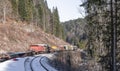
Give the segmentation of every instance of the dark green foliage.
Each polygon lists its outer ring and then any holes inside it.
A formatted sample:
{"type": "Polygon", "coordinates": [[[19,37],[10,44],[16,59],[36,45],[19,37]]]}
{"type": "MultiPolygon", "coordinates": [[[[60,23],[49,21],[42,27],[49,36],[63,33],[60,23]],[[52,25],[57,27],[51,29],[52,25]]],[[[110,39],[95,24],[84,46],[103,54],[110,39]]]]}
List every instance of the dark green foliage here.
{"type": "Polygon", "coordinates": [[[20,16],[21,20],[25,21],[26,19],[27,21],[27,13],[25,5],[25,0],[19,0],[18,5],[18,12],[20,16]]]}
{"type": "MultiPolygon", "coordinates": [[[[111,31],[112,27],[111,25],[111,21],[110,6],[109,8],[110,4],[110,1],[104,0],[88,0],[81,5],[82,6],[84,6],[86,10],[87,14],[86,18],[87,22],[87,27],[88,25],[87,32],[88,38],[88,42],[86,46],[88,47],[86,47],[89,53],[91,51],[93,52],[89,55],[93,54],[92,55],[95,60],[96,61],[100,62],[103,67],[103,71],[106,70],[104,71],[109,71],[111,68],[112,63],[111,62],[111,48],[114,48],[110,46],[114,44],[111,44],[111,33],[112,35],[111,31]]],[[[116,55],[118,55],[118,56],[116,57],[117,63],[120,63],[118,60],[118,58],[120,58],[118,52],[120,48],[119,42],[117,42],[116,55]]],[[[120,25],[118,22],[117,27],[117,31],[119,31],[120,29],[118,28],[120,25]]],[[[118,12],[117,15],[119,17],[120,12],[118,12]]],[[[120,1],[119,0],[118,5],[120,5],[120,1]]],[[[118,39],[120,35],[118,35],[117,38],[118,39]]],[[[114,16],[115,18],[115,14],[114,12],[114,16]]],[[[118,69],[120,69],[120,68],[116,69],[119,71],[118,69]]],[[[113,8],[114,10],[116,9],[114,8],[113,8]]],[[[118,11],[120,11],[119,9],[118,11]]],[[[119,23],[119,20],[118,21],[119,23]]]]}
{"type": "Polygon", "coordinates": [[[54,26],[53,30],[53,34],[58,37],[60,38],[64,38],[63,37],[62,33],[63,35],[63,29],[61,24],[60,24],[58,12],[57,8],[54,9],[53,7],[53,26],[54,26]]]}
{"type": "Polygon", "coordinates": [[[26,13],[27,14],[26,19],[27,21],[31,21],[33,17],[33,9],[34,11],[33,7],[34,9],[33,5],[33,1],[31,0],[26,0],[25,4],[26,3],[25,5],[26,13]]]}
{"type": "Polygon", "coordinates": [[[43,15],[43,10],[41,4],[38,4],[38,8],[39,18],[42,19],[43,15]]]}
{"type": "Polygon", "coordinates": [[[59,27],[58,27],[60,23],[59,20],[57,8],[55,10],[53,7],[53,25],[54,23],[53,34],[54,32],[55,36],[59,36],[59,34],[57,34],[59,30],[59,27]]]}
{"type": "Polygon", "coordinates": [[[60,24],[60,39],[61,37],[64,41],[66,37],[65,34],[64,28],[62,24],[60,24]]]}
{"type": "Polygon", "coordinates": [[[43,22],[42,20],[43,16],[43,10],[41,4],[37,4],[39,5],[36,7],[38,7],[38,11],[40,22],[39,24],[42,28],[43,30],[43,24],[42,26],[43,22]]]}
{"type": "Polygon", "coordinates": [[[84,48],[85,42],[85,41],[87,37],[85,33],[85,29],[84,31],[85,27],[86,24],[84,23],[85,21],[85,20],[81,18],[81,19],[72,20],[62,23],[62,26],[63,24],[65,31],[65,36],[66,34],[65,38],[66,36],[66,41],[74,45],[76,45],[81,48],[84,48]]]}
{"type": "MultiPolygon", "coordinates": [[[[33,17],[33,12],[34,8],[33,10],[33,4],[32,0],[18,0],[18,12],[20,16],[21,20],[26,21],[31,21],[31,20],[33,17]]],[[[14,6],[14,5],[13,4],[13,6],[14,6]]],[[[16,7],[17,7],[17,6],[16,5],[16,7]]],[[[14,8],[13,9],[14,11],[14,8]]]]}
{"type": "Polygon", "coordinates": [[[12,7],[13,9],[13,14],[14,12],[17,16],[18,10],[18,0],[11,0],[12,7]]]}

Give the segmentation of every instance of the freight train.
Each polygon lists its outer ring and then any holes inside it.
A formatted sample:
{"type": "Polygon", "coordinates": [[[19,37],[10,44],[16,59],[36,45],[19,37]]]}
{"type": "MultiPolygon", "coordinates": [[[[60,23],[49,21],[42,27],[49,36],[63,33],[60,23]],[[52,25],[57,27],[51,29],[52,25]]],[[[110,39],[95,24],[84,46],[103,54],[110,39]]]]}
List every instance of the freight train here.
{"type": "Polygon", "coordinates": [[[30,45],[29,49],[32,53],[37,54],[42,53],[46,53],[55,52],[69,50],[76,50],[78,48],[74,46],[63,45],[57,46],[51,46],[47,44],[33,44],[35,45],[30,45]]]}
{"type": "Polygon", "coordinates": [[[11,53],[4,54],[2,55],[4,56],[0,57],[0,62],[10,59],[17,58],[17,57],[21,57],[30,56],[43,53],[50,53],[54,52],[67,51],[75,50],[78,48],[75,46],[62,45],[58,46],[51,46],[47,44],[33,44],[35,45],[30,45],[28,49],[29,50],[25,52],[21,52],[11,53]]]}

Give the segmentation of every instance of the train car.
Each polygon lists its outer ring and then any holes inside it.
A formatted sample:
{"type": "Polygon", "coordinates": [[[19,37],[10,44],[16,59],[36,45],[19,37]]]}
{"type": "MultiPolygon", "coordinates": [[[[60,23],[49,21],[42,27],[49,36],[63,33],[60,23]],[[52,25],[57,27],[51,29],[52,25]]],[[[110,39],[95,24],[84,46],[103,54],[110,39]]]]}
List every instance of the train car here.
{"type": "Polygon", "coordinates": [[[23,57],[27,56],[26,52],[17,52],[9,54],[10,57],[12,58],[23,57]]]}
{"type": "Polygon", "coordinates": [[[6,54],[2,54],[0,57],[0,62],[3,62],[11,58],[10,57],[9,55],[5,53],[6,54]]]}
{"type": "Polygon", "coordinates": [[[33,44],[35,45],[30,45],[30,51],[34,52],[34,54],[45,53],[45,52],[49,52],[49,46],[46,44],[33,44]]]}
{"type": "Polygon", "coordinates": [[[50,52],[51,51],[52,52],[59,51],[59,48],[56,46],[51,46],[50,52]]]}
{"type": "Polygon", "coordinates": [[[73,50],[74,51],[78,49],[78,47],[76,46],[72,46],[73,50]]]}
{"type": "Polygon", "coordinates": [[[68,50],[69,49],[67,45],[61,45],[60,47],[64,48],[64,50],[68,50]]]}
{"type": "Polygon", "coordinates": [[[59,47],[59,51],[64,51],[65,49],[65,47],[59,47]]]}
{"type": "Polygon", "coordinates": [[[61,45],[63,46],[65,50],[69,51],[73,50],[73,46],[67,45],[61,45]]]}

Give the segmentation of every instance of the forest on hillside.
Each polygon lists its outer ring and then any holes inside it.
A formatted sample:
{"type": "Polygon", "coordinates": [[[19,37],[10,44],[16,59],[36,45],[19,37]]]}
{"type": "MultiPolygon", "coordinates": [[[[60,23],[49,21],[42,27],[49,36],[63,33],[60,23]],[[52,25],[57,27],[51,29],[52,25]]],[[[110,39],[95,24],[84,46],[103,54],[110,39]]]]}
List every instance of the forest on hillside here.
{"type": "Polygon", "coordinates": [[[25,22],[24,21],[28,23],[29,24],[31,24],[39,26],[42,30],[46,32],[62,39],[64,39],[64,34],[62,33],[64,33],[62,25],[60,24],[58,11],[57,8],[53,8],[52,12],[48,7],[47,2],[46,0],[1,0],[0,3],[0,18],[1,18],[0,22],[5,23],[6,20],[9,19],[15,19],[17,21],[21,21],[25,22]]]}
{"type": "Polygon", "coordinates": [[[66,42],[67,42],[71,44],[79,47],[80,48],[85,48],[85,47],[87,40],[87,36],[85,28],[86,26],[85,20],[83,18],[80,18],[76,19],[68,21],[61,23],[63,25],[65,34],[65,38],[66,42]]]}
{"type": "Polygon", "coordinates": [[[80,5],[85,8],[86,12],[86,17],[85,17],[87,25],[86,26],[86,30],[87,30],[86,32],[88,40],[86,47],[86,49],[88,52],[89,56],[102,65],[102,71],[120,71],[120,0],[82,0],[83,2],[84,3],[80,5]],[[113,38],[115,41],[115,43],[113,42],[113,38]],[[113,29],[117,29],[115,30],[113,32],[113,29]],[[115,27],[115,28],[113,27],[114,25],[115,27]],[[116,47],[113,46],[116,45],[116,47]],[[112,37],[115,37],[115,39],[114,38],[112,37]],[[116,38],[115,36],[116,34],[116,38]],[[116,60],[116,64],[115,62],[116,60]],[[113,51],[114,50],[116,51],[113,51]]]}

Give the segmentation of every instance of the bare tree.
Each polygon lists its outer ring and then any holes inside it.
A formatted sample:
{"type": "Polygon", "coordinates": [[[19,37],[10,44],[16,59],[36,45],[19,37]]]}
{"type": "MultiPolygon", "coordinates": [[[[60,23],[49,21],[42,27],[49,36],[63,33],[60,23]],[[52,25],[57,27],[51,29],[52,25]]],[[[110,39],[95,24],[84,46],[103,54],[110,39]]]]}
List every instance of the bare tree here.
{"type": "Polygon", "coordinates": [[[0,22],[4,23],[4,25],[6,21],[6,17],[10,17],[10,16],[12,12],[10,1],[6,0],[1,0],[0,3],[0,22]]]}

